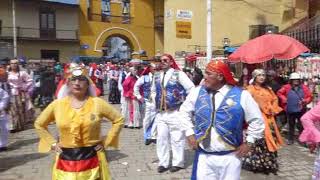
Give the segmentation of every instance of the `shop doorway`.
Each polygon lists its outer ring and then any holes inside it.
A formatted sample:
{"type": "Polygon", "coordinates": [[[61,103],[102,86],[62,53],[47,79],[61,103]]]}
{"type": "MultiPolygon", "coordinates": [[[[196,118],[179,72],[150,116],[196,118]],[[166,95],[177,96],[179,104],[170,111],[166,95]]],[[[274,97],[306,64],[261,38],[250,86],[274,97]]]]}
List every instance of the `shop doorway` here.
{"type": "Polygon", "coordinates": [[[59,50],[41,50],[41,59],[53,59],[57,61],[59,61],[59,50]]]}

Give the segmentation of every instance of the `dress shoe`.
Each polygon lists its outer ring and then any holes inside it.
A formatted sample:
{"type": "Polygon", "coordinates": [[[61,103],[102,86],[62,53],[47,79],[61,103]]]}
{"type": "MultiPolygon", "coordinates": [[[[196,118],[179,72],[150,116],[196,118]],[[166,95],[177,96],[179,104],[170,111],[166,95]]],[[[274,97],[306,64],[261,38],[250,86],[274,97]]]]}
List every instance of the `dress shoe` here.
{"type": "Polygon", "coordinates": [[[0,150],[0,152],[7,151],[9,149],[6,147],[1,147],[0,150]]]}
{"type": "Polygon", "coordinates": [[[145,144],[146,145],[150,145],[152,142],[152,140],[150,139],[146,139],[145,144]]]}
{"type": "Polygon", "coordinates": [[[157,170],[159,172],[157,173],[162,173],[168,170],[168,168],[166,168],[163,166],[159,166],[157,170]]]}
{"type": "Polygon", "coordinates": [[[15,129],[14,130],[10,130],[10,133],[17,133],[19,131],[15,129]]]}
{"type": "Polygon", "coordinates": [[[291,145],[295,143],[294,142],[293,140],[288,140],[287,143],[287,145],[291,145]]]}
{"type": "Polygon", "coordinates": [[[151,139],[151,142],[155,144],[156,144],[157,139],[156,141],[156,139],[151,139]]]}
{"type": "Polygon", "coordinates": [[[173,165],[170,169],[170,172],[173,172],[171,173],[176,172],[180,170],[183,169],[182,167],[174,166],[173,165]]]}

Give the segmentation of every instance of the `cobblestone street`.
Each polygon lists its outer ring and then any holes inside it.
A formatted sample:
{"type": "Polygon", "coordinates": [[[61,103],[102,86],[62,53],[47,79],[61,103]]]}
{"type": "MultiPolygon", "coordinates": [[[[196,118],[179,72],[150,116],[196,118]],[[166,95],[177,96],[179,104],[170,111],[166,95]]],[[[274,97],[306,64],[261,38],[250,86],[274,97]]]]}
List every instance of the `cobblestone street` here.
{"type": "MultiPolygon", "coordinates": [[[[113,150],[108,150],[107,155],[113,179],[118,180],[171,180],[190,179],[193,156],[193,151],[186,149],[186,169],[173,173],[168,172],[161,174],[157,173],[157,160],[155,147],[154,143],[148,146],[143,145],[142,134],[142,129],[123,129],[121,136],[121,146],[119,151],[113,150]]],[[[27,130],[10,135],[10,143],[8,151],[0,153],[0,180],[16,180],[20,179],[27,180],[49,180],[50,178],[53,154],[41,154],[37,153],[37,145],[38,139],[35,130],[31,128],[27,130]]],[[[250,180],[261,180],[266,179],[270,180],[281,179],[286,179],[307,180],[311,179],[312,168],[313,168],[314,155],[311,155],[307,149],[296,144],[291,146],[285,146],[279,151],[280,171],[277,176],[273,175],[252,174],[254,173],[242,171],[241,179],[250,180]]],[[[105,135],[111,123],[103,123],[103,131],[105,135]]],[[[51,125],[50,130],[53,134],[57,134],[53,125],[51,125]]]]}

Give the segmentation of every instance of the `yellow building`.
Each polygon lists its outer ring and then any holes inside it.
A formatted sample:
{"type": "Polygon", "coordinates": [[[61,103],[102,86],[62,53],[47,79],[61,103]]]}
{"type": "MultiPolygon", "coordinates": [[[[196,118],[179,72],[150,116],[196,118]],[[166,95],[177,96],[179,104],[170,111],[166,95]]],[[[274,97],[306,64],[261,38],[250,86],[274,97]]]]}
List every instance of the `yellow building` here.
{"type": "MultiPolygon", "coordinates": [[[[154,55],[158,51],[179,55],[181,51],[194,52],[197,50],[206,51],[206,0],[108,0],[80,0],[80,34],[81,55],[98,56],[107,55],[107,56],[123,58],[128,57],[131,52],[143,49],[146,50],[149,57],[154,55]]],[[[289,27],[308,16],[309,6],[309,2],[302,0],[234,0],[230,1],[224,0],[213,0],[212,3],[212,35],[213,51],[222,50],[225,42],[232,46],[238,46],[250,39],[263,34],[269,30],[280,31],[289,27]]]]}
{"type": "MultiPolygon", "coordinates": [[[[245,42],[251,38],[264,34],[269,27],[276,27],[272,29],[281,31],[302,19],[308,16],[308,10],[309,8],[308,1],[302,0],[216,0],[212,0],[212,39],[214,51],[222,49],[224,44],[230,41],[232,46],[238,46],[245,42]]],[[[165,0],[164,41],[164,51],[173,54],[183,51],[193,52],[197,49],[201,51],[206,51],[206,0],[165,0]]]]}
{"type": "Polygon", "coordinates": [[[80,0],[80,30],[79,32],[81,48],[80,54],[90,56],[105,56],[116,57],[121,59],[130,57],[131,52],[141,50],[145,50],[149,57],[154,55],[157,50],[163,51],[163,0],[152,1],[146,0],[80,0]]]}

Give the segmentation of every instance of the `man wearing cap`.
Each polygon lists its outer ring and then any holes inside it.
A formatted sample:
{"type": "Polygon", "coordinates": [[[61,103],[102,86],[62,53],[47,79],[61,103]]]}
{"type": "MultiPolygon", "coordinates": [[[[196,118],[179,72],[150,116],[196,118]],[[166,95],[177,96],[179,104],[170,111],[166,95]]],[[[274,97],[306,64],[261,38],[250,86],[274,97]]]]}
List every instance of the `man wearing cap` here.
{"type": "Polygon", "coordinates": [[[168,54],[164,54],[161,58],[161,63],[162,71],[155,74],[154,77],[154,81],[151,88],[151,96],[154,103],[156,107],[157,114],[155,119],[157,126],[157,154],[159,161],[158,172],[160,173],[164,172],[169,169],[170,159],[170,148],[172,151],[172,167],[170,168],[170,172],[174,172],[178,171],[184,167],[184,156],[185,138],[184,134],[180,129],[180,125],[178,109],[185,99],[186,96],[194,86],[194,85],[184,72],[181,71],[172,56],[168,54]]]}
{"type": "Polygon", "coordinates": [[[308,87],[304,85],[301,81],[301,79],[300,74],[299,74],[295,72],[291,74],[289,78],[290,80],[289,84],[284,85],[280,90],[278,90],[277,94],[281,102],[281,105],[286,112],[289,125],[289,129],[288,138],[287,144],[290,145],[294,143],[294,136],[296,120],[297,118],[297,126],[299,130],[299,134],[302,132],[303,128],[300,121],[301,116],[306,112],[306,105],[310,103],[312,100],[312,95],[308,87]]]}
{"type": "Polygon", "coordinates": [[[204,84],[191,90],[185,101],[180,108],[180,119],[182,130],[185,131],[189,144],[196,152],[191,179],[196,180],[218,179],[233,180],[240,180],[241,158],[248,153],[252,144],[258,139],[263,137],[264,125],[261,112],[257,104],[252,97],[247,91],[235,86],[236,82],[233,78],[228,66],[221,61],[211,61],[206,68],[204,78],[204,84]],[[243,142],[243,126],[245,122],[248,124],[247,134],[245,142],[243,142]],[[191,121],[194,114],[194,123],[191,121]]]}

